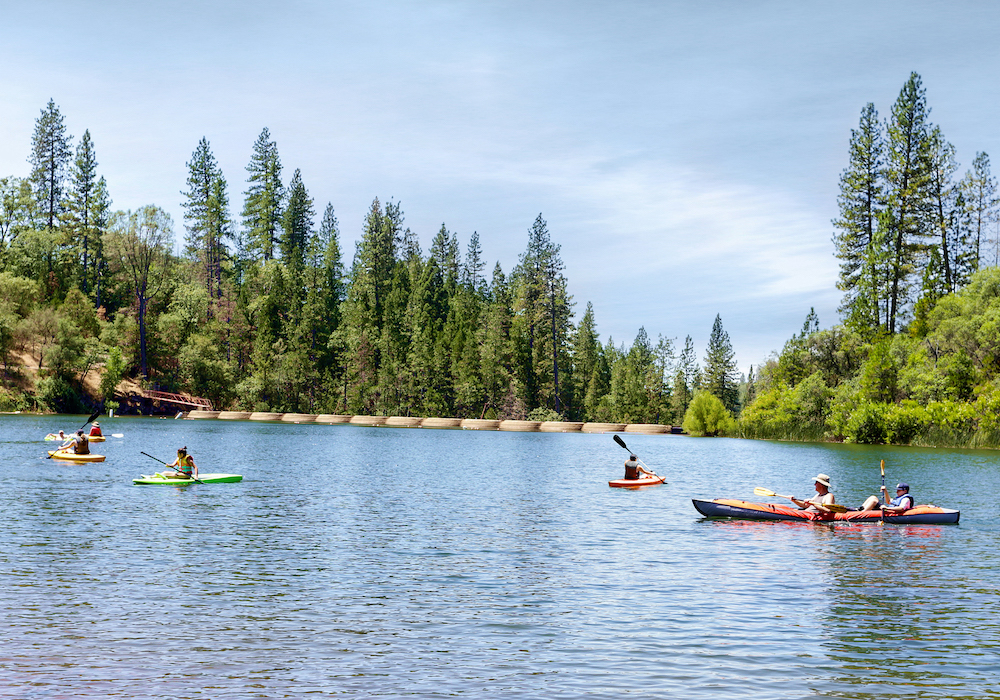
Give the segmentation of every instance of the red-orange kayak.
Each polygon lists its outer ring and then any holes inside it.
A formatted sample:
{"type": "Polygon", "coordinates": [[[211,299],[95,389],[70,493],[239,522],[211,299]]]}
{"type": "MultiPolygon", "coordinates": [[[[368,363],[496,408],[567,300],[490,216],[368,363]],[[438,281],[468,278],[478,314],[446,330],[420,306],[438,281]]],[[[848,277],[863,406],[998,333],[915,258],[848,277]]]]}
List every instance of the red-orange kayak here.
{"type": "Polygon", "coordinates": [[[649,486],[655,486],[665,483],[665,476],[648,477],[644,475],[642,479],[619,479],[609,481],[609,487],[628,488],[639,488],[649,486]]]}
{"type": "MultiPolygon", "coordinates": [[[[879,522],[883,520],[882,511],[849,511],[841,513],[822,513],[776,504],[756,503],[735,499],[716,499],[712,501],[693,499],[694,506],[703,516],[769,520],[790,520],[828,522],[833,521],[856,522],[879,522]]],[[[884,523],[907,524],[945,524],[958,523],[960,511],[929,505],[918,505],[913,508],[898,514],[884,514],[884,523]]]]}

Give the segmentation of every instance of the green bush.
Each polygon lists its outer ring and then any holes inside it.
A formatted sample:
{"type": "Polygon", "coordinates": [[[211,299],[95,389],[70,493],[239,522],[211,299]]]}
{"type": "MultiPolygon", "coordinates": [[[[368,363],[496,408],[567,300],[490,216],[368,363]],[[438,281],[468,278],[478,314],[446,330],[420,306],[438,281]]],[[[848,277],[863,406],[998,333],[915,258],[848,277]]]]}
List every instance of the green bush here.
{"type": "Polygon", "coordinates": [[[543,407],[538,407],[529,412],[528,416],[528,420],[535,421],[563,421],[565,418],[555,411],[551,409],[543,407]]]}
{"type": "Polygon", "coordinates": [[[737,424],[731,413],[727,410],[720,399],[710,393],[702,391],[695,395],[684,417],[683,427],[689,434],[699,436],[716,436],[722,434],[733,435],[737,434],[737,424]]]}
{"type": "Polygon", "coordinates": [[[41,378],[36,382],[36,398],[46,409],[59,413],[84,413],[88,411],[82,402],[80,395],[66,379],[58,375],[54,375],[41,378]]]}

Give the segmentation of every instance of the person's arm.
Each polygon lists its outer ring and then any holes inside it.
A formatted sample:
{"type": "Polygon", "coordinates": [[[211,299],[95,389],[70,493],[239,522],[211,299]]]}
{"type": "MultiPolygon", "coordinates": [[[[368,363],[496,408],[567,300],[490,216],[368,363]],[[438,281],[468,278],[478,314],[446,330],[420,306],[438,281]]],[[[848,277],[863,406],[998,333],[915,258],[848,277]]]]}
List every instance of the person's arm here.
{"type": "Polygon", "coordinates": [[[193,478],[197,479],[199,474],[197,465],[196,464],[193,459],[194,458],[190,458],[190,462],[192,466],[193,471],[192,472],[193,478]]]}
{"type": "Polygon", "coordinates": [[[913,498],[907,494],[900,503],[901,504],[896,506],[888,505],[884,507],[885,511],[898,514],[906,511],[913,507],[913,498]]]}

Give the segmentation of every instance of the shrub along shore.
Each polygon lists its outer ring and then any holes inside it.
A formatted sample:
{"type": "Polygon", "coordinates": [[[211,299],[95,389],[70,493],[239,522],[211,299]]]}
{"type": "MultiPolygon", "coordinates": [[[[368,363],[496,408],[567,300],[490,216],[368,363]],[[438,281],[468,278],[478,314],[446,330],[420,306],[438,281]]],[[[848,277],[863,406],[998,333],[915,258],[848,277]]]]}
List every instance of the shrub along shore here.
{"type": "Polygon", "coordinates": [[[299,424],[314,423],[332,425],[353,425],[373,427],[426,428],[511,431],[516,432],[558,432],[656,434],[680,434],[682,430],[680,426],[645,423],[629,424],[617,423],[561,421],[505,420],[428,417],[320,414],[194,410],[178,416],[190,420],[216,419],[221,420],[245,420],[299,424]]]}

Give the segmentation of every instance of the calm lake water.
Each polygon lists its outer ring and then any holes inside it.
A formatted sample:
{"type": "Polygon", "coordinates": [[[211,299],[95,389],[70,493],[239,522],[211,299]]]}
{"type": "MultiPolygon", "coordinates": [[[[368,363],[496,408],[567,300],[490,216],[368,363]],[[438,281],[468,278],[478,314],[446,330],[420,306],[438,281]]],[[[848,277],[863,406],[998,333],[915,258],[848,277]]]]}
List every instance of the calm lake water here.
{"type": "Polygon", "coordinates": [[[1000,531],[991,494],[1000,491],[1000,453],[629,435],[623,438],[669,484],[638,491],[609,489],[606,481],[620,476],[626,454],[608,435],[538,434],[128,418],[101,420],[105,432],[125,435],[95,447],[108,461],[86,468],[45,460],[45,432],[78,428],[85,418],[0,416],[0,507],[7,531],[0,541],[0,696],[23,698],[121,697],[130,698],[424,697],[587,698],[975,698],[1000,696],[1000,531]],[[887,484],[907,480],[917,500],[962,510],[960,526],[894,526],[705,520],[692,507],[690,498],[753,497],[754,486],[808,497],[815,473],[831,474],[838,502],[857,505],[880,486],[878,459],[886,459],[887,484]],[[243,483],[176,487],[133,487],[131,478],[162,468],[139,451],[170,461],[180,445],[187,445],[202,471],[243,473],[243,483]]]}

